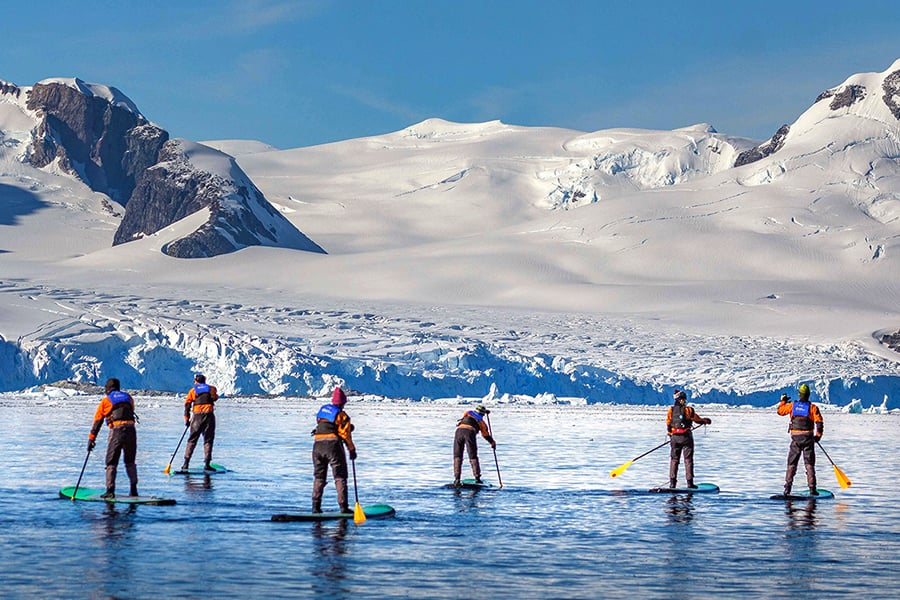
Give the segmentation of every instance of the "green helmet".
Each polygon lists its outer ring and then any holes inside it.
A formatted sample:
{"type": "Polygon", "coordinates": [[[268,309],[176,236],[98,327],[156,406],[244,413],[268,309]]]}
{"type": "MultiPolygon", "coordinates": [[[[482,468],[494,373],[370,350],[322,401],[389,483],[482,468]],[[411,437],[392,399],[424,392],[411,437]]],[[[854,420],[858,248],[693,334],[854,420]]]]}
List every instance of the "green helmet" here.
{"type": "Polygon", "coordinates": [[[798,392],[801,397],[808,397],[810,394],[810,389],[808,385],[804,383],[799,386],[798,392]]]}

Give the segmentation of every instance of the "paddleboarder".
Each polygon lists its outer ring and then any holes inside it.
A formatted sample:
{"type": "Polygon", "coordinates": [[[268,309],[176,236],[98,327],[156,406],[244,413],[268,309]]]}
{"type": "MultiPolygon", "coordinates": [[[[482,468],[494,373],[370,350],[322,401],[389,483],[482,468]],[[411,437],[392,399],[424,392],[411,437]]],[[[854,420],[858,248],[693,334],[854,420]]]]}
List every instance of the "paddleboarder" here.
{"type": "Polygon", "coordinates": [[[184,414],[185,428],[189,425],[191,429],[185,449],[184,461],[181,470],[188,470],[190,461],[200,436],[203,435],[204,457],[204,470],[211,471],[215,470],[210,466],[215,435],[216,422],[214,412],[214,404],[218,399],[217,390],[215,386],[207,384],[205,376],[201,372],[194,375],[194,385],[188,393],[184,405],[184,414]]]}
{"type": "Polygon", "coordinates": [[[101,497],[107,499],[115,498],[117,467],[120,455],[124,455],[124,464],[130,483],[130,496],[138,496],[137,484],[138,480],[136,465],[136,451],[137,447],[135,421],[134,402],[131,396],[120,389],[120,380],[111,377],[105,384],[105,395],[100,402],[95,412],[93,424],[89,434],[88,453],[94,449],[97,435],[105,419],[109,428],[106,459],[106,491],[101,497]]]}
{"type": "Polygon", "coordinates": [[[340,513],[351,513],[348,500],[348,466],[344,448],[345,444],[352,462],[358,457],[352,438],[353,426],[348,415],[343,409],[347,401],[346,393],[338,386],[333,392],[331,403],[322,406],[317,413],[316,426],[312,433],[314,440],[312,455],[314,470],[314,478],[312,496],[312,513],[321,513],[322,498],[327,482],[327,472],[330,464],[334,481],[340,513]]]}
{"type": "Polygon", "coordinates": [[[670,459],[669,480],[670,488],[677,488],[677,475],[680,460],[683,454],[685,466],[685,475],[688,489],[697,489],[693,482],[694,476],[693,462],[694,448],[694,443],[691,423],[706,424],[711,424],[711,419],[699,417],[693,407],[687,406],[685,392],[675,389],[673,394],[674,398],[674,405],[668,408],[666,422],[668,435],[670,436],[670,459]]]}
{"type": "Polygon", "coordinates": [[[787,394],[782,394],[777,411],[778,415],[785,416],[790,415],[789,431],[791,435],[791,442],[789,448],[785,478],[784,496],[790,495],[799,460],[802,454],[806,471],[808,488],[811,496],[818,496],[815,466],[815,445],[822,437],[824,430],[824,424],[821,413],[816,405],[810,402],[810,387],[804,383],[798,389],[798,400],[793,403],[787,394]]]}
{"type": "Polygon", "coordinates": [[[476,483],[482,483],[480,465],[477,453],[477,434],[480,433],[490,444],[492,448],[496,448],[496,443],[491,434],[484,419],[486,415],[491,412],[482,405],[477,405],[475,409],[466,411],[463,416],[457,423],[454,439],[453,456],[454,481],[453,486],[461,486],[461,473],[464,447],[468,456],[476,483]]]}

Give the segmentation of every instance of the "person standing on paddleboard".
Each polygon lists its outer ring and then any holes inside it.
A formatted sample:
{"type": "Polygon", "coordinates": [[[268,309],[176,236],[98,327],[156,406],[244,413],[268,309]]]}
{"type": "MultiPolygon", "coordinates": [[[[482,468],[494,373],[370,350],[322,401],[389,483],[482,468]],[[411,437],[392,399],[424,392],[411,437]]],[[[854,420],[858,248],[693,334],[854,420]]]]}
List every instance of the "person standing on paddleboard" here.
{"type": "Polygon", "coordinates": [[[105,384],[105,395],[97,407],[89,436],[88,451],[92,451],[95,447],[97,435],[105,419],[109,428],[106,459],[106,491],[101,497],[107,499],[115,498],[115,486],[119,456],[124,454],[125,467],[130,483],[130,496],[138,496],[137,484],[138,480],[136,465],[136,449],[137,449],[134,406],[134,401],[129,394],[120,390],[120,380],[111,377],[105,384]]]}
{"type": "Polygon", "coordinates": [[[677,476],[679,464],[682,454],[684,458],[686,480],[688,489],[696,489],[697,487],[694,483],[694,465],[693,461],[694,443],[691,423],[695,423],[709,425],[712,421],[708,418],[701,418],[692,407],[687,406],[685,392],[677,389],[674,392],[674,404],[668,409],[666,422],[668,435],[670,436],[670,457],[669,480],[670,488],[677,488],[677,476]]]}
{"type": "Polygon", "coordinates": [[[194,377],[194,385],[187,395],[184,405],[184,417],[185,427],[191,426],[191,431],[185,449],[184,461],[181,470],[188,470],[190,461],[200,436],[203,435],[204,455],[204,470],[210,471],[214,470],[211,466],[212,453],[215,435],[216,422],[214,412],[214,404],[218,399],[217,388],[206,383],[206,377],[198,372],[194,377]]]}
{"type": "Polygon", "coordinates": [[[314,477],[312,497],[312,513],[321,513],[322,498],[327,482],[327,473],[329,465],[331,466],[340,513],[351,513],[348,498],[348,468],[344,447],[345,443],[351,460],[358,458],[352,438],[352,432],[355,428],[351,423],[349,415],[342,409],[348,400],[343,390],[339,387],[334,390],[331,403],[322,406],[317,413],[317,426],[312,432],[314,439],[312,454],[314,469],[314,477]]]}
{"type": "Polygon", "coordinates": [[[791,437],[791,442],[788,455],[784,489],[784,495],[790,495],[794,478],[799,462],[800,456],[803,456],[806,471],[808,488],[811,496],[818,496],[815,466],[815,445],[821,438],[824,432],[824,422],[818,407],[809,401],[810,389],[807,384],[801,384],[798,391],[799,399],[795,402],[791,402],[788,394],[782,394],[777,412],[781,416],[791,415],[789,430],[791,437]]]}
{"type": "Polygon", "coordinates": [[[454,438],[453,459],[454,479],[453,486],[461,486],[461,473],[464,447],[469,457],[470,463],[476,483],[482,483],[480,465],[477,453],[477,434],[480,433],[490,444],[493,449],[497,446],[484,420],[485,416],[491,412],[482,405],[478,405],[474,410],[467,411],[457,424],[454,438]]]}

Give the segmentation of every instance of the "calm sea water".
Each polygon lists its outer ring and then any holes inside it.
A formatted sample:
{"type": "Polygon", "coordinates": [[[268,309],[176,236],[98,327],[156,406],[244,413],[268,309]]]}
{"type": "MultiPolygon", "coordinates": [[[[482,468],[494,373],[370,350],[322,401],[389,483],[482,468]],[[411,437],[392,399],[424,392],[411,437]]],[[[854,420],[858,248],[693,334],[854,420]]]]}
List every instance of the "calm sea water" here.
{"type": "MultiPolygon", "coordinates": [[[[714,422],[696,435],[697,480],[715,482],[724,490],[719,495],[622,495],[615,490],[648,488],[666,482],[667,448],[636,461],[618,480],[610,479],[608,471],[664,441],[664,407],[495,407],[491,416],[503,489],[472,492],[440,489],[451,477],[451,440],[462,406],[363,403],[347,405],[356,426],[360,504],[389,503],[397,509],[397,518],[363,523],[272,523],[272,513],[308,510],[311,481],[309,433],[318,401],[225,399],[219,405],[215,460],[235,472],[207,477],[167,477],[162,472],[182,434],[180,398],[138,398],[140,491],[176,498],[178,505],[123,507],[58,499],[58,488],[75,483],[84,459],[86,439],[97,397],[48,401],[2,396],[0,418],[5,425],[0,444],[0,595],[6,598],[319,597],[352,598],[445,597],[575,598],[834,597],[896,598],[900,574],[900,514],[896,502],[900,421],[896,415],[849,415],[826,412],[825,449],[855,483],[848,491],[839,489],[830,464],[819,453],[819,486],[836,491],[835,500],[787,504],[766,499],[780,491],[788,442],[785,419],[760,409],[699,409],[714,422]]],[[[82,486],[103,487],[104,434],[88,464],[82,486]]],[[[497,469],[488,445],[481,443],[482,463],[488,479],[497,484],[497,469]]],[[[336,507],[331,483],[324,504],[336,507]]],[[[118,487],[128,489],[123,468],[118,487]]]]}

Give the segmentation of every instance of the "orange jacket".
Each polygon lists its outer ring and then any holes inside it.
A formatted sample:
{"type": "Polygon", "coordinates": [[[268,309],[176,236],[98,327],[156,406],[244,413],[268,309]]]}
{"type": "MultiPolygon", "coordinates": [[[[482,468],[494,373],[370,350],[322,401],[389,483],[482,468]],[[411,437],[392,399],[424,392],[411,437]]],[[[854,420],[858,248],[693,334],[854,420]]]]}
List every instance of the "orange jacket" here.
{"type": "MultiPolygon", "coordinates": [[[[98,433],[104,421],[112,410],[113,406],[108,396],[104,396],[96,409],[92,426],[89,436],[89,440],[95,440],[98,433]]],[[[126,421],[115,421],[108,423],[110,428],[123,425],[134,425],[134,420],[128,420],[126,421]]],[[[134,406],[134,400],[129,396],[129,401],[133,412],[134,406]]]]}
{"type": "MultiPolygon", "coordinates": [[[[705,423],[704,419],[700,417],[692,407],[686,405],[685,410],[685,417],[694,423],[703,424],[705,423]]],[[[666,424],[668,433],[672,433],[672,428],[671,424],[673,408],[671,405],[667,411],[666,424]]]]}
{"type": "MultiPolygon", "coordinates": [[[[192,387],[186,396],[185,405],[185,417],[189,418],[191,406],[196,399],[197,395],[194,387],[192,387]]],[[[193,406],[193,412],[198,413],[213,412],[214,408],[214,404],[202,404],[193,406]]],[[[209,385],[211,400],[214,402],[218,400],[217,390],[215,386],[209,385]]]]}
{"type": "MultiPolygon", "coordinates": [[[[824,422],[821,413],[816,405],[811,403],[810,408],[810,417],[815,425],[816,435],[821,437],[824,432],[824,422]]],[[[777,408],[777,413],[782,416],[787,416],[792,414],[793,406],[793,402],[788,402],[782,401],[777,408]]],[[[810,430],[789,429],[791,434],[797,433],[800,434],[809,433],[810,430]]]]}
{"type": "MultiPolygon", "coordinates": [[[[314,441],[340,438],[346,445],[348,450],[355,451],[355,446],[352,439],[352,433],[353,427],[351,423],[349,415],[341,409],[335,418],[334,424],[337,429],[337,434],[329,433],[318,433],[314,434],[314,441]]],[[[317,422],[328,422],[324,419],[317,419],[317,422]]]]}

